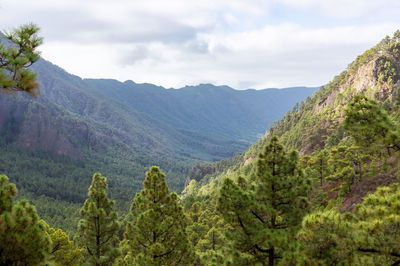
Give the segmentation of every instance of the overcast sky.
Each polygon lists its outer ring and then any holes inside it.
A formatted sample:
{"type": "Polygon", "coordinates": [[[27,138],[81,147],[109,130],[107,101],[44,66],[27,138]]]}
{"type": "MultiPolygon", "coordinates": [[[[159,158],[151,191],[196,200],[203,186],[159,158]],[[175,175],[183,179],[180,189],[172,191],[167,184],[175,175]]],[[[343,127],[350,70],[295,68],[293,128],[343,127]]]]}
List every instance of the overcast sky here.
{"type": "Polygon", "coordinates": [[[38,25],[44,38],[44,45],[40,47],[43,57],[71,73],[84,78],[113,78],[121,81],[130,80],[140,83],[146,82],[173,88],[202,83],[231,86],[237,89],[300,86],[318,86],[328,82],[360,54],[400,27],[400,0],[78,0],[0,0],[0,26],[2,30],[9,30],[19,25],[32,22],[38,25]]]}

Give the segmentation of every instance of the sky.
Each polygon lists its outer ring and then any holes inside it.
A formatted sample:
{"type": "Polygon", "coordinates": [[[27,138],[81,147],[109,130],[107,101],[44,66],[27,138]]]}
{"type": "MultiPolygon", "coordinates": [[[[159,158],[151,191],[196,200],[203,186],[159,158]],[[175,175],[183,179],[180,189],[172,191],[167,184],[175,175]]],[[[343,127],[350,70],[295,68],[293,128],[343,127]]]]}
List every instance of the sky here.
{"type": "Polygon", "coordinates": [[[228,85],[236,89],[306,86],[319,86],[327,83],[346,68],[357,56],[400,28],[400,0],[394,0],[116,0],[0,0],[0,30],[9,31],[23,24],[33,22],[41,28],[40,34],[45,40],[40,49],[43,58],[82,78],[110,78],[122,81],[132,80],[138,83],[151,83],[169,88],[175,88],[203,83],[211,83],[217,85],[228,85]]]}

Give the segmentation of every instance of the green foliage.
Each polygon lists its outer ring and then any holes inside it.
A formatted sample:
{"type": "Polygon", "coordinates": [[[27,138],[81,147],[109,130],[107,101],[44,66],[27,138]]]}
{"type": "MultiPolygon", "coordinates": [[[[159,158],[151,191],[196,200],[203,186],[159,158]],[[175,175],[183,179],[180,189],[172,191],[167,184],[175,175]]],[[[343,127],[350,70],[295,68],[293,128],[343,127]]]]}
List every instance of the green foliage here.
{"type": "MultiPolygon", "coordinates": [[[[333,174],[334,175],[342,169],[349,165],[349,161],[346,158],[347,153],[348,151],[348,147],[343,145],[340,145],[330,150],[329,158],[328,162],[332,170],[333,174]]],[[[333,177],[333,179],[339,179],[341,178],[337,178],[333,177]]]]}
{"type": "Polygon", "coordinates": [[[353,98],[353,100],[348,106],[345,111],[344,127],[354,139],[357,145],[362,146],[373,147],[375,143],[381,143],[386,145],[391,148],[400,149],[399,142],[399,136],[394,130],[394,125],[387,114],[379,105],[376,101],[368,99],[368,98],[362,95],[358,95],[353,98]]]}
{"type": "Polygon", "coordinates": [[[40,53],[36,51],[36,48],[42,44],[42,38],[37,35],[39,28],[33,24],[28,24],[21,27],[10,33],[5,35],[5,38],[11,42],[5,45],[0,42],[0,89],[6,92],[11,93],[19,91],[27,92],[31,95],[37,95],[36,89],[40,86],[36,81],[36,74],[27,68],[40,59],[40,53]]]}
{"type": "Polygon", "coordinates": [[[298,240],[300,244],[297,257],[299,258],[298,264],[307,265],[398,265],[400,262],[399,232],[400,224],[400,188],[398,184],[393,184],[392,186],[378,188],[377,192],[369,195],[364,199],[363,203],[357,206],[354,214],[346,213],[342,214],[334,209],[321,210],[314,213],[310,214],[303,219],[302,227],[297,236],[298,240]]]}
{"type": "Polygon", "coordinates": [[[359,220],[360,221],[356,224],[357,228],[362,234],[357,243],[358,249],[362,252],[370,255],[373,257],[376,264],[389,264],[400,263],[399,259],[400,255],[399,237],[400,233],[400,189],[399,184],[394,184],[391,186],[378,188],[377,192],[369,195],[364,199],[363,203],[357,206],[355,213],[359,220]]]}
{"type": "Polygon", "coordinates": [[[398,72],[395,65],[389,58],[385,57],[381,57],[377,62],[379,75],[378,78],[378,83],[382,84],[387,82],[391,88],[394,84],[394,80],[398,80],[397,74],[398,72]]]}
{"type": "Polygon", "coordinates": [[[195,259],[193,250],[187,238],[186,229],[187,222],[183,209],[178,202],[178,197],[176,193],[170,193],[166,183],[165,176],[158,167],[152,167],[146,174],[146,178],[143,184],[145,188],[139,193],[136,196],[127,219],[126,231],[121,246],[123,253],[123,257],[119,259],[118,263],[125,265],[137,264],[140,265],[186,265],[192,263],[195,259]]]}
{"type": "Polygon", "coordinates": [[[17,190],[14,184],[8,182],[8,176],[1,175],[0,180],[0,264],[5,265],[38,265],[46,262],[48,254],[50,250],[51,241],[46,233],[44,224],[40,221],[35,208],[26,201],[22,200],[15,205],[14,200],[17,194],[17,190]]]}
{"type": "Polygon", "coordinates": [[[351,183],[355,183],[355,191],[361,193],[360,188],[358,184],[360,183],[365,175],[369,170],[366,164],[370,161],[371,157],[369,154],[365,153],[365,149],[358,146],[351,146],[348,150],[346,156],[346,158],[350,163],[353,167],[353,171],[354,175],[353,179],[351,183]]]}
{"type": "Polygon", "coordinates": [[[298,258],[297,264],[302,265],[354,265],[355,263],[354,255],[356,250],[356,247],[352,241],[354,232],[353,230],[352,223],[355,219],[350,215],[342,215],[334,209],[331,210],[319,211],[310,214],[303,219],[302,224],[302,228],[297,237],[301,248],[300,254],[296,257],[298,258]]]}
{"type": "Polygon", "coordinates": [[[229,229],[229,225],[226,224],[217,209],[216,194],[211,197],[196,197],[195,201],[186,213],[189,219],[189,224],[187,228],[189,239],[194,247],[197,254],[201,261],[205,265],[214,264],[218,262],[223,264],[225,260],[223,254],[227,254],[226,252],[227,240],[224,233],[229,229]]]}
{"type": "Polygon", "coordinates": [[[93,177],[91,186],[89,187],[88,198],[85,202],[81,210],[81,214],[83,218],[79,223],[79,227],[78,229],[80,234],[78,239],[81,245],[84,249],[84,260],[86,264],[93,265],[111,265],[120,252],[118,248],[116,248],[118,240],[117,236],[120,226],[117,220],[117,215],[114,210],[114,201],[108,200],[106,191],[108,185],[107,184],[107,180],[98,173],[95,173],[93,177]]]}
{"type": "Polygon", "coordinates": [[[318,178],[320,182],[320,186],[322,186],[324,180],[329,174],[328,158],[329,158],[328,152],[325,150],[321,150],[309,161],[310,167],[315,170],[318,174],[317,178],[318,178]]]}
{"type": "Polygon", "coordinates": [[[51,246],[49,260],[51,262],[55,265],[66,266],[71,266],[80,265],[80,260],[82,256],[83,249],[79,248],[74,248],[74,245],[72,241],[70,241],[68,235],[60,229],[55,230],[49,226],[46,222],[42,220],[42,222],[47,233],[50,237],[52,245],[51,246]]]}
{"type": "Polygon", "coordinates": [[[220,191],[219,208],[225,221],[232,227],[227,236],[232,242],[234,248],[245,256],[241,258],[248,262],[255,263],[264,263],[267,259],[272,266],[278,258],[282,258],[284,252],[290,248],[294,241],[293,236],[300,222],[308,207],[307,194],[310,188],[300,169],[297,168],[298,157],[295,151],[287,154],[279,143],[277,138],[273,137],[260,156],[257,166],[256,184],[251,184],[243,178],[239,178],[237,184],[230,179],[226,179],[220,191]]]}

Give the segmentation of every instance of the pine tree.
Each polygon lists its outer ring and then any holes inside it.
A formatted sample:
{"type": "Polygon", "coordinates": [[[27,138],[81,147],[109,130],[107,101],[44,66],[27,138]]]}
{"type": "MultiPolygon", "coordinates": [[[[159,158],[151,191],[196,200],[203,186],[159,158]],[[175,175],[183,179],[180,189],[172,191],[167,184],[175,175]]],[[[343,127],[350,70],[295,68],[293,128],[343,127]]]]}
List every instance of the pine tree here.
{"type": "Polygon", "coordinates": [[[199,241],[198,246],[201,251],[213,250],[214,251],[221,249],[224,245],[226,240],[220,227],[212,227],[207,233],[204,237],[204,238],[199,241]]]}
{"type": "Polygon", "coordinates": [[[312,169],[316,170],[318,174],[318,178],[320,182],[320,186],[324,185],[323,184],[324,179],[329,175],[329,167],[328,162],[329,156],[327,151],[325,150],[321,150],[321,151],[317,153],[317,155],[312,158],[309,163],[310,163],[312,169]]]}
{"type": "Polygon", "coordinates": [[[26,201],[22,200],[18,203],[14,205],[14,199],[17,195],[17,190],[14,184],[8,182],[8,177],[2,174],[0,177],[0,265],[38,265],[46,262],[50,250],[51,240],[45,231],[44,224],[40,221],[35,208],[26,201]]]}
{"type": "Polygon", "coordinates": [[[346,213],[341,214],[337,210],[333,209],[323,210],[310,214],[303,219],[302,228],[299,232],[297,237],[300,245],[297,264],[304,265],[400,265],[400,184],[393,184],[389,187],[380,187],[376,192],[365,197],[362,204],[356,206],[354,214],[346,213]]]}
{"type": "Polygon", "coordinates": [[[332,169],[332,176],[329,177],[332,179],[338,179],[336,175],[336,173],[340,172],[341,170],[347,166],[350,166],[350,162],[346,159],[346,156],[348,152],[348,147],[346,146],[341,145],[330,150],[330,155],[328,161],[329,165],[332,169]]]}
{"type": "Polygon", "coordinates": [[[356,218],[349,214],[343,215],[334,209],[328,209],[330,210],[317,211],[304,217],[302,224],[302,228],[299,232],[297,238],[300,245],[300,252],[297,256],[295,263],[297,265],[356,265],[356,247],[353,240],[355,236],[354,228],[353,224],[356,218]]]}
{"type": "Polygon", "coordinates": [[[28,24],[21,27],[10,33],[5,35],[5,38],[10,42],[6,45],[2,44],[1,41],[2,36],[0,32],[0,89],[6,92],[11,93],[19,91],[23,91],[35,96],[37,93],[36,89],[40,86],[36,81],[36,74],[31,71],[27,68],[40,59],[40,53],[36,51],[37,47],[42,44],[42,38],[37,35],[39,28],[33,24],[28,24]]]}
{"type": "Polygon", "coordinates": [[[356,145],[366,148],[372,151],[377,149],[376,145],[383,145],[387,148],[391,148],[396,151],[400,151],[400,137],[396,131],[393,122],[385,111],[376,101],[368,99],[368,98],[362,95],[357,95],[347,107],[345,111],[344,129],[354,138],[356,145]]]}
{"type": "Polygon", "coordinates": [[[256,183],[250,183],[243,178],[239,178],[237,184],[230,179],[226,179],[220,193],[219,208],[225,220],[233,228],[227,236],[233,243],[233,247],[244,255],[235,263],[260,263],[265,265],[267,260],[269,265],[275,265],[277,260],[284,255],[284,251],[289,249],[294,242],[294,235],[308,206],[307,194],[310,188],[309,184],[303,176],[302,171],[297,168],[298,157],[296,152],[286,153],[282,145],[278,143],[277,137],[272,137],[270,143],[265,147],[265,151],[259,156],[256,179],[256,183]]]}
{"type": "Polygon", "coordinates": [[[205,236],[207,232],[209,229],[207,224],[204,224],[201,218],[204,212],[202,211],[198,202],[194,202],[191,207],[186,213],[188,217],[189,222],[187,228],[188,239],[189,239],[193,246],[196,246],[201,238],[201,237],[205,236]]]}
{"type": "Polygon", "coordinates": [[[95,173],[93,177],[91,186],[89,187],[88,198],[85,202],[80,212],[83,218],[79,223],[79,228],[78,228],[80,235],[79,241],[84,249],[84,261],[90,265],[111,265],[115,259],[120,253],[118,248],[116,247],[118,239],[119,224],[117,220],[117,213],[113,210],[115,202],[107,198],[106,188],[108,187],[106,178],[101,176],[99,173],[95,173]]]}
{"type": "Polygon", "coordinates": [[[346,155],[346,159],[351,163],[353,170],[354,174],[352,174],[353,177],[351,181],[351,184],[355,183],[355,191],[359,193],[362,192],[359,184],[362,180],[368,170],[367,167],[367,162],[369,162],[371,158],[372,157],[365,153],[364,149],[358,146],[351,146],[348,150],[346,155]]]}
{"type": "Polygon", "coordinates": [[[400,265],[400,184],[393,184],[389,187],[379,187],[376,192],[365,197],[362,204],[357,206],[355,212],[358,221],[355,227],[359,232],[359,236],[356,243],[358,252],[365,256],[371,256],[374,261],[373,265],[400,265]]]}
{"type": "Polygon", "coordinates": [[[55,265],[66,266],[72,266],[79,265],[83,249],[79,248],[75,248],[73,242],[69,240],[68,235],[60,229],[55,230],[55,229],[50,227],[46,222],[42,220],[42,222],[47,233],[50,236],[52,244],[51,246],[49,260],[51,262],[55,265]]]}
{"type": "Polygon", "coordinates": [[[139,265],[186,265],[191,264],[194,260],[194,253],[186,235],[186,218],[184,214],[183,209],[178,202],[178,197],[176,193],[170,193],[164,175],[159,168],[154,166],[146,174],[146,178],[144,182],[144,189],[139,193],[136,196],[129,215],[125,234],[121,246],[125,256],[119,260],[120,264],[130,265],[134,264],[139,265]]]}

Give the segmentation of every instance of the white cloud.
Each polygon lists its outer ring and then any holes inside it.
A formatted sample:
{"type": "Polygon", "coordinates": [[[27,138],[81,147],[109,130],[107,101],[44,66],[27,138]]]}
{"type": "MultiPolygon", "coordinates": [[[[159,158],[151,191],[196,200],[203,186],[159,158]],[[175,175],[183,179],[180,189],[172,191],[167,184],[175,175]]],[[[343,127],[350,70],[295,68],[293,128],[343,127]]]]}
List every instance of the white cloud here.
{"type": "Polygon", "coordinates": [[[381,0],[377,1],[363,0],[276,0],[276,2],[281,3],[293,8],[299,8],[313,10],[317,13],[321,11],[324,15],[328,15],[332,17],[347,18],[351,17],[356,18],[368,15],[375,16],[380,15],[379,13],[386,15],[400,10],[400,2],[397,0],[381,0]]]}
{"type": "Polygon", "coordinates": [[[46,42],[41,48],[44,57],[72,73],[83,77],[129,79],[139,82],[149,82],[168,87],[177,87],[205,82],[229,85],[239,89],[248,86],[256,88],[294,86],[299,85],[321,85],[343,70],[356,56],[376,43],[387,34],[394,32],[399,26],[397,16],[390,15],[400,11],[397,1],[384,0],[380,1],[306,0],[250,0],[246,1],[236,0],[145,0],[84,0],[39,0],[35,1],[13,0],[0,0],[0,24],[6,29],[32,21],[41,27],[46,42]],[[318,21],[322,13],[329,17],[329,23],[310,25],[304,21],[304,16],[309,16],[318,21]],[[286,20],[279,12],[289,14],[286,20]],[[276,9],[283,6],[285,11],[276,9]],[[296,17],[297,12],[303,16],[296,17]]]}

